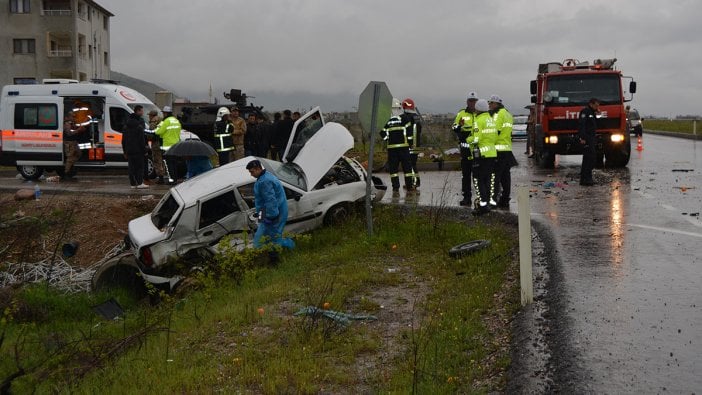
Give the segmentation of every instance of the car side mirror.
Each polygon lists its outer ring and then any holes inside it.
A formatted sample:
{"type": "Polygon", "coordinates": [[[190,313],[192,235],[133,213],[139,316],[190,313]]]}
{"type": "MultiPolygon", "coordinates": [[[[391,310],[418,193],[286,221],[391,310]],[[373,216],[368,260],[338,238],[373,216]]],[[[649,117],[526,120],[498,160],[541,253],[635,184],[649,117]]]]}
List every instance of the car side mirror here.
{"type": "Polygon", "coordinates": [[[631,81],[629,85],[629,92],[633,94],[634,93],[636,93],[637,87],[637,85],[635,81],[631,81]]]}

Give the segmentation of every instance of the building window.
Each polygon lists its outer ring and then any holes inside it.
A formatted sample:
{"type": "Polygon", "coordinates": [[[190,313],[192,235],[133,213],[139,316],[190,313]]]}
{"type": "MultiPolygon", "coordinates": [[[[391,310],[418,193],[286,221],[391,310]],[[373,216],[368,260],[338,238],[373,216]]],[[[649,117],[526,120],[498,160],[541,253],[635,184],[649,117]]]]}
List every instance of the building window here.
{"type": "Polygon", "coordinates": [[[93,60],[93,47],[92,45],[88,45],[88,55],[89,59],[93,60]]]}
{"type": "Polygon", "coordinates": [[[109,59],[108,52],[104,52],[104,58],[103,62],[105,66],[109,66],[109,59]]]}
{"type": "Polygon", "coordinates": [[[37,82],[35,78],[27,77],[17,77],[13,79],[14,84],[19,84],[23,85],[27,84],[36,84],[37,82]]]}
{"type": "Polygon", "coordinates": [[[17,54],[35,54],[35,39],[13,39],[14,53],[17,54]]]}
{"type": "Polygon", "coordinates": [[[13,13],[30,13],[30,0],[10,0],[10,12],[13,13]]]}
{"type": "Polygon", "coordinates": [[[104,30],[108,30],[108,17],[109,16],[105,15],[103,17],[103,26],[104,30]]]}

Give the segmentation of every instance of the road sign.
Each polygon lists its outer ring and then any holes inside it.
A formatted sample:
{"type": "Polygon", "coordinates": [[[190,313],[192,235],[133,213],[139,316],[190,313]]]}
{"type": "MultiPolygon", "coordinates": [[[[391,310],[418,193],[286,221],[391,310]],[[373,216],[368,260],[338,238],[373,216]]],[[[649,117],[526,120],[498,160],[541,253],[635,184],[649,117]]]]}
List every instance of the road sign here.
{"type": "Polygon", "coordinates": [[[358,114],[361,125],[366,134],[371,134],[371,126],[375,126],[376,131],[382,128],[391,115],[392,95],[385,82],[377,81],[371,81],[360,95],[359,99],[358,114]],[[373,124],[373,114],[374,108],[376,112],[375,122],[373,124]],[[377,102],[373,101],[377,96],[377,102]]]}
{"type": "Polygon", "coordinates": [[[381,129],[389,118],[391,114],[392,96],[387,86],[384,82],[376,81],[371,81],[364,90],[360,96],[359,101],[359,117],[363,130],[369,134],[370,149],[367,170],[368,174],[366,182],[366,205],[367,227],[368,235],[372,237],[372,220],[371,191],[373,160],[375,137],[377,130],[381,129]]]}

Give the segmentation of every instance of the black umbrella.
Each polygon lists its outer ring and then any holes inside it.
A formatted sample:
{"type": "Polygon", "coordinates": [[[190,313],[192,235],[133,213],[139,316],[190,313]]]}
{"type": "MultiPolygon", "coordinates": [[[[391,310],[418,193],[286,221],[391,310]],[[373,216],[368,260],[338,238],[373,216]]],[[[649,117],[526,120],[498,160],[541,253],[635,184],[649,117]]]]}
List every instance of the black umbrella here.
{"type": "Polygon", "coordinates": [[[165,153],[165,155],[170,156],[186,157],[203,156],[208,157],[217,155],[217,152],[208,144],[199,140],[193,139],[187,139],[179,142],[170,147],[165,153]]]}

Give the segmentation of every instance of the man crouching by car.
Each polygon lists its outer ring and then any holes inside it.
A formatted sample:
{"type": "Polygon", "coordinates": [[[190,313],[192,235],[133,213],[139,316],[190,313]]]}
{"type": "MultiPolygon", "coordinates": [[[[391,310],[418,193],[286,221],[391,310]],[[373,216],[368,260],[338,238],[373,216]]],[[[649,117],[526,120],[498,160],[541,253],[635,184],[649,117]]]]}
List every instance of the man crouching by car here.
{"type": "MultiPolygon", "coordinates": [[[[260,160],[252,160],[247,164],[246,168],[253,177],[257,179],[254,185],[254,189],[255,209],[259,219],[259,224],[253,240],[255,248],[259,248],[269,243],[276,244],[282,247],[290,249],[294,248],[294,243],[292,239],[282,237],[283,230],[287,221],[288,213],[287,201],[284,189],[280,181],[272,174],[263,169],[260,160]]],[[[278,255],[276,250],[272,249],[269,255],[272,263],[277,263],[278,259],[278,255]]]]}

